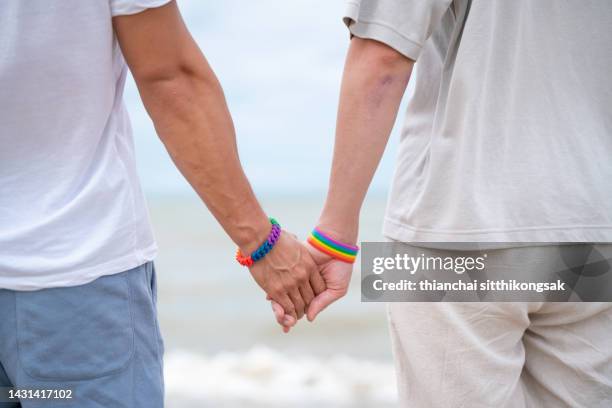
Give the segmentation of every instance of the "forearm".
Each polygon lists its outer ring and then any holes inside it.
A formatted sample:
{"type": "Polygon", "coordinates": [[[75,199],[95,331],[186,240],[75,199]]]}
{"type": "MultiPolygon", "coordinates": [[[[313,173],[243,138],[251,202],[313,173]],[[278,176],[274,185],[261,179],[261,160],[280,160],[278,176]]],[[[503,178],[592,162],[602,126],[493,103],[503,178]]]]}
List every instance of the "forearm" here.
{"type": "MultiPolygon", "coordinates": [[[[221,87],[214,73],[184,24],[175,0],[164,5],[131,15],[118,16],[113,19],[115,33],[122,51],[136,82],[142,99],[160,137],[177,166],[229,235],[239,246],[243,254],[250,254],[264,242],[271,230],[270,223],[255,197],[239,161],[234,129],[221,87]]],[[[325,284],[305,247],[289,234],[281,234],[275,244],[276,248],[248,268],[257,283],[295,321],[301,317],[314,297],[325,290],[325,284]]]]}
{"type": "Polygon", "coordinates": [[[178,168],[199,195],[228,234],[244,251],[251,251],[266,238],[270,228],[266,215],[258,203],[240,164],[236,144],[234,128],[221,87],[212,71],[203,59],[192,69],[181,70],[168,78],[145,81],[139,85],[142,98],[160,137],[178,168]]]}
{"type": "Polygon", "coordinates": [[[115,31],[124,56],[134,77],[142,99],[160,137],[178,168],[197,192],[232,239],[245,251],[254,250],[266,237],[270,230],[269,222],[258,203],[242,170],[238,157],[233,125],[220,84],[199,48],[185,26],[175,1],[137,14],[117,17],[113,20],[115,31]]]}
{"type": "Polygon", "coordinates": [[[340,97],[334,153],[329,188],[325,205],[319,221],[319,225],[345,242],[355,242],[357,238],[360,210],[373,176],[384,151],[412,70],[413,62],[380,43],[370,40],[354,38],[351,43],[345,66],[340,97]]]}
{"type": "MultiPolygon", "coordinates": [[[[210,68],[199,67],[196,72],[180,73],[176,78],[141,86],[141,94],[158,132],[177,166],[198,193],[219,222],[240,248],[243,254],[250,254],[266,240],[271,229],[270,223],[257,201],[243,172],[238,157],[233,125],[220,86],[210,68]]],[[[303,316],[307,306],[317,294],[325,290],[325,284],[303,246],[289,234],[282,234],[275,245],[275,249],[262,260],[249,268],[254,279],[270,297],[281,304],[284,310],[295,321],[303,316]]]]}

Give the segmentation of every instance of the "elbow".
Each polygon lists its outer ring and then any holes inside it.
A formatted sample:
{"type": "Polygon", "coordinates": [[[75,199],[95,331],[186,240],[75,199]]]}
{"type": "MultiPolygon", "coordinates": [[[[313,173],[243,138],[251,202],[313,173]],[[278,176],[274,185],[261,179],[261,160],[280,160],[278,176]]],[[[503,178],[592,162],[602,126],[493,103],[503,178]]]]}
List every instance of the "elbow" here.
{"type": "Polygon", "coordinates": [[[151,68],[146,72],[134,73],[134,77],[141,95],[144,104],[156,127],[160,127],[170,123],[191,122],[198,114],[197,110],[201,103],[200,99],[205,95],[214,95],[218,93],[222,93],[220,85],[212,71],[186,64],[178,64],[171,66],[151,68]]]}
{"type": "Polygon", "coordinates": [[[166,97],[173,98],[177,93],[186,94],[192,94],[195,89],[207,88],[212,89],[220,87],[214,73],[208,64],[205,58],[199,51],[195,52],[182,52],[164,59],[158,58],[146,64],[141,64],[132,68],[132,73],[137,84],[141,92],[152,93],[161,98],[166,97]]]}
{"type": "Polygon", "coordinates": [[[406,57],[402,54],[388,46],[381,44],[381,45],[372,50],[370,57],[375,66],[384,71],[393,72],[406,72],[410,70],[414,62],[406,57]]]}
{"type": "Polygon", "coordinates": [[[385,84],[391,81],[398,81],[407,83],[413,67],[414,61],[387,45],[375,40],[354,37],[351,46],[351,52],[354,52],[356,60],[360,61],[362,66],[366,68],[370,75],[368,75],[372,81],[385,84]]]}
{"type": "Polygon", "coordinates": [[[219,86],[215,76],[208,66],[201,64],[196,64],[180,61],[172,61],[166,64],[153,65],[132,73],[139,89],[153,92],[160,97],[167,96],[172,96],[178,92],[183,93],[192,91],[194,86],[199,87],[205,86],[210,87],[219,86]]]}

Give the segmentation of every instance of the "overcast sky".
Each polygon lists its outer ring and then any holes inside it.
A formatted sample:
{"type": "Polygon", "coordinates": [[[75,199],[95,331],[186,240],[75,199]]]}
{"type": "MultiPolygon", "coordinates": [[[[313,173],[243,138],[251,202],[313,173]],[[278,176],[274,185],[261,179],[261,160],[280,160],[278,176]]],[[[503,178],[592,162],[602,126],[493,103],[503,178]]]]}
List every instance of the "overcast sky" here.
{"type": "MultiPolygon", "coordinates": [[[[261,0],[257,1],[231,0],[215,1],[179,0],[179,5],[190,31],[208,59],[223,85],[236,128],[242,162],[256,191],[260,193],[307,193],[325,191],[332,151],[338,94],[345,54],[349,43],[348,33],[341,21],[345,0],[261,0]]],[[[149,193],[182,193],[190,189],[170,161],[155,133],[151,123],[142,106],[131,78],[126,89],[126,103],[132,119],[140,173],[145,190],[149,193]]],[[[397,126],[373,185],[375,191],[386,192],[390,182],[398,137],[397,126]]]]}

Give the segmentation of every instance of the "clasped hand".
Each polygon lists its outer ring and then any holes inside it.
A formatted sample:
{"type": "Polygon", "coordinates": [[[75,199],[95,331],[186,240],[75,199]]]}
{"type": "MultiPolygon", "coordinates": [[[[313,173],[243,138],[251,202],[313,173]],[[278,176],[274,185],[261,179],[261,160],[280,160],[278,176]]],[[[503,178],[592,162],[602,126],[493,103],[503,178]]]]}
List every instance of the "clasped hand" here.
{"type": "Polygon", "coordinates": [[[332,303],[344,296],[347,292],[352,272],[352,265],[335,259],[319,251],[307,244],[302,244],[291,234],[284,232],[275,247],[267,256],[250,267],[250,271],[257,284],[267,293],[267,299],[271,301],[273,311],[277,321],[286,333],[305,315],[312,322],[318,314],[332,303]]]}

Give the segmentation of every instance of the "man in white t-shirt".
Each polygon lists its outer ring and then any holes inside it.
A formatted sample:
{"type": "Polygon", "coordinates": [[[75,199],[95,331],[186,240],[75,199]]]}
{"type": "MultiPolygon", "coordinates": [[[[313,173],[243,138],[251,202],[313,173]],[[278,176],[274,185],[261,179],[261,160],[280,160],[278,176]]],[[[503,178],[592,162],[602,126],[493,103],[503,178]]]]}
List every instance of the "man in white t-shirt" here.
{"type": "MultiPolygon", "coordinates": [[[[318,226],[340,242],[356,242],[360,208],[387,141],[415,61],[417,70],[414,94],[409,101],[384,227],[384,235],[392,241],[420,243],[494,243],[501,248],[490,253],[505,267],[525,267],[538,274],[536,261],[554,255],[555,245],[509,248],[513,243],[612,242],[612,40],[612,2],[604,0],[573,1],[565,0],[350,0],[344,20],[352,36],[343,77],[330,188],[318,226]]],[[[612,407],[612,305],[608,303],[470,303],[391,303],[388,311],[402,407],[612,407]]],[[[310,319],[347,290],[351,266],[320,257],[316,262],[326,265],[325,278],[334,295],[312,305],[307,314],[310,319]]],[[[275,306],[278,318],[283,312],[275,306]]]]}
{"type": "MultiPolygon", "coordinates": [[[[232,122],[219,83],[183,23],[175,2],[168,0],[2,0],[0,12],[0,387],[70,389],[77,407],[159,407],[163,405],[162,346],[155,310],[155,275],[152,261],[157,251],[137,175],[131,131],[122,96],[128,64],[155,127],[176,164],[244,255],[250,254],[268,241],[267,249],[278,238],[251,189],[239,162],[232,122]]],[[[254,278],[267,294],[289,310],[291,322],[302,316],[309,302],[326,288],[306,249],[289,234],[282,234],[270,252],[249,268],[254,278]]],[[[44,407],[65,407],[65,400],[48,399],[44,407]]],[[[22,407],[33,407],[38,402],[22,399],[22,407]]],[[[0,402],[0,406],[16,405],[0,402]]]]}

